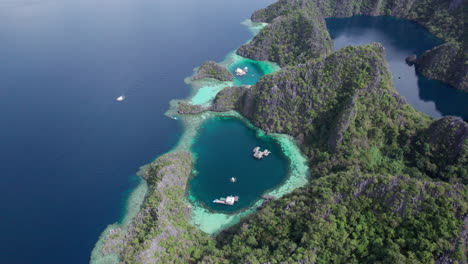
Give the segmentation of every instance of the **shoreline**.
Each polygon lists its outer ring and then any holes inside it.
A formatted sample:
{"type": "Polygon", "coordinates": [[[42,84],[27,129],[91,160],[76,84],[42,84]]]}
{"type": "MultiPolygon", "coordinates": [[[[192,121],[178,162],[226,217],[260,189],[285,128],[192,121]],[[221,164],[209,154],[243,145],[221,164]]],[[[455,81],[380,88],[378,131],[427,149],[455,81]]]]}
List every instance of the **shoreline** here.
{"type": "MultiPolygon", "coordinates": [[[[210,105],[218,92],[227,87],[236,85],[235,80],[226,82],[206,78],[194,81],[190,80],[193,75],[184,79],[187,84],[191,85],[191,93],[185,100],[171,100],[169,109],[164,115],[181,121],[183,126],[183,132],[175,146],[167,152],[163,153],[155,158],[156,159],[166,154],[181,151],[189,151],[199,131],[200,126],[208,119],[221,116],[239,119],[243,124],[256,131],[257,136],[269,136],[279,144],[289,164],[289,171],[283,183],[270,190],[264,192],[277,198],[307,184],[309,176],[309,169],[306,158],[301,152],[297,144],[292,137],[280,134],[272,134],[266,135],[261,129],[256,127],[238,113],[234,111],[222,112],[206,112],[194,115],[178,115],[177,110],[177,102],[182,101],[205,106],[210,105]]],[[[102,248],[110,231],[117,230],[125,232],[140,209],[147,194],[148,185],[140,175],[145,169],[147,165],[143,165],[137,174],[141,181],[130,193],[123,209],[122,217],[115,223],[108,225],[101,234],[91,253],[90,263],[99,264],[107,264],[119,262],[118,254],[102,254],[102,248]]],[[[257,207],[261,205],[262,201],[260,197],[251,206],[233,214],[229,214],[212,212],[202,207],[190,198],[190,190],[186,190],[186,194],[182,198],[184,203],[192,208],[189,223],[207,234],[212,235],[239,222],[244,217],[256,211],[257,207]]],[[[235,50],[228,53],[223,61],[218,63],[228,69],[232,65],[244,61],[254,62],[260,65],[264,64],[263,71],[268,70],[264,75],[280,70],[279,66],[274,63],[256,61],[238,56],[235,50]]],[[[250,41],[267,23],[255,23],[248,19],[242,22],[253,35],[246,43],[250,41]]],[[[195,161],[197,156],[192,153],[195,161]]]]}

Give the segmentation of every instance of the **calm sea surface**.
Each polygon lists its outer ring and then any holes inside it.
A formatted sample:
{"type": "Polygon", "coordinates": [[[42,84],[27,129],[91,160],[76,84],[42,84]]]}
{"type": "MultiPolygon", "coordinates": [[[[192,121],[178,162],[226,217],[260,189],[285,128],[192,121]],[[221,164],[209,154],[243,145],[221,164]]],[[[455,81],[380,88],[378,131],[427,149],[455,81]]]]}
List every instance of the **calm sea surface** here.
{"type": "Polygon", "coordinates": [[[183,78],[192,74],[192,69],[208,59],[221,61],[226,53],[236,48],[252,36],[242,23],[254,10],[267,6],[272,0],[240,1],[200,0],[196,1],[178,0],[170,1],[150,0],[4,0],[0,2],[0,255],[0,263],[14,264],[19,263],[87,263],[92,249],[99,235],[107,225],[121,218],[126,192],[135,186],[134,175],[140,166],[167,151],[176,143],[182,129],[178,122],[164,116],[170,99],[187,97],[190,88],[184,84],[183,78]],[[114,99],[124,93],[126,100],[118,104],[114,99]]]}
{"type": "MultiPolygon", "coordinates": [[[[105,226],[120,219],[126,194],[136,183],[134,175],[140,166],[173,147],[182,131],[178,122],[164,116],[170,99],[186,97],[190,92],[182,79],[192,73],[192,69],[208,59],[221,61],[227,52],[238,47],[252,35],[241,23],[255,10],[268,5],[272,0],[247,1],[187,0],[162,1],[158,0],[20,0],[5,0],[0,2],[0,136],[0,263],[87,263],[94,244],[105,226]],[[118,104],[114,99],[125,94],[126,100],[118,104]]],[[[466,117],[466,96],[441,84],[416,76],[413,70],[404,64],[404,57],[439,44],[436,39],[423,37],[425,31],[412,23],[376,18],[377,22],[369,23],[373,18],[352,18],[353,23],[328,20],[336,48],[351,44],[355,45],[376,41],[384,42],[397,89],[416,108],[434,116],[453,114],[466,117]]],[[[272,144],[255,138],[254,132],[235,120],[216,120],[203,129],[195,148],[203,153],[215,148],[205,140],[212,133],[219,141],[224,137],[233,137],[248,146],[245,164],[247,170],[256,165],[262,166],[277,159],[284,160],[272,144]],[[272,148],[275,154],[258,164],[250,159],[250,147],[259,143],[272,148]]],[[[262,188],[279,183],[286,169],[284,162],[277,162],[277,171],[262,188]]],[[[200,159],[198,166],[209,168],[212,161],[200,159]]]]}
{"type": "Polygon", "coordinates": [[[339,49],[349,45],[361,45],[375,42],[379,42],[383,44],[386,50],[388,63],[393,76],[394,85],[399,93],[406,98],[407,102],[412,105],[416,109],[436,118],[448,115],[453,115],[461,117],[468,121],[468,93],[457,90],[441,82],[428,79],[415,73],[414,67],[408,66],[405,62],[405,58],[411,54],[415,54],[419,55],[426,50],[444,43],[436,38],[421,26],[411,21],[389,17],[378,17],[356,16],[349,18],[337,18],[327,19],[327,24],[330,34],[334,41],[335,49],[339,49]]]}
{"type": "Polygon", "coordinates": [[[218,117],[207,121],[203,124],[199,135],[196,140],[192,150],[197,156],[195,167],[197,174],[190,182],[190,191],[192,195],[203,206],[212,210],[223,212],[232,212],[244,209],[253,204],[262,194],[283,182],[288,172],[288,163],[279,145],[268,136],[256,137],[256,132],[243,124],[241,120],[223,117],[218,117]],[[214,204],[213,200],[228,196],[228,195],[239,196],[239,201],[232,206],[214,204]],[[262,151],[267,148],[272,153],[261,160],[256,160],[252,155],[252,149],[258,145],[262,151]],[[238,180],[234,183],[229,182],[232,177],[238,180]]]}

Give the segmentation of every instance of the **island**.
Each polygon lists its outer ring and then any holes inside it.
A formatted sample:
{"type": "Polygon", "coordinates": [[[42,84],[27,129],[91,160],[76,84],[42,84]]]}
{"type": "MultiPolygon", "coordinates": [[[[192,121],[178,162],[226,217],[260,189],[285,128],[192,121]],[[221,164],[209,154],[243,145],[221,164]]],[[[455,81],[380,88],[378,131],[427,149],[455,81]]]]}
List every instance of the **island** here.
{"type": "MultiPolygon", "coordinates": [[[[103,232],[104,242],[97,250],[104,256],[115,255],[119,263],[467,263],[468,217],[468,124],[460,118],[449,116],[436,120],[414,109],[395,89],[385,56],[385,49],[380,43],[344,48],[333,52],[333,44],[324,24],[324,18],[358,15],[390,15],[413,20],[425,26],[434,34],[449,42],[426,52],[419,58],[410,59],[421,73],[452,84],[461,90],[466,88],[466,64],[460,60],[462,45],[462,7],[467,1],[406,0],[390,1],[353,1],[281,0],[253,14],[252,21],[269,23],[248,43],[238,49],[238,54],[256,60],[268,60],[276,62],[282,67],[279,71],[262,77],[255,85],[226,87],[217,94],[211,105],[201,106],[179,101],[177,110],[180,115],[197,115],[209,111],[219,112],[236,111],[267,133],[287,134],[294,138],[307,158],[311,171],[309,183],[291,193],[263,203],[255,212],[238,223],[210,237],[188,222],[190,208],[184,203],[186,183],[191,174],[191,153],[174,152],[162,156],[143,170],[142,177],[148,182],[148,191],[137,215],[126,230],[116,227],[103,232]]],[[[197,73],[195,78],[219,76],[207,68],[215,67],[210,63],[197,73]]]]}
{"type": "Polygon", "coordinates": [[[196,73],[192,78],[194,80],[198,80],[204,78],[211,78],[216,79],[222,81],[230,81],[234,80],[232,75],[227,69],[213,61],[206,61],[199,67],[196,73]]]}

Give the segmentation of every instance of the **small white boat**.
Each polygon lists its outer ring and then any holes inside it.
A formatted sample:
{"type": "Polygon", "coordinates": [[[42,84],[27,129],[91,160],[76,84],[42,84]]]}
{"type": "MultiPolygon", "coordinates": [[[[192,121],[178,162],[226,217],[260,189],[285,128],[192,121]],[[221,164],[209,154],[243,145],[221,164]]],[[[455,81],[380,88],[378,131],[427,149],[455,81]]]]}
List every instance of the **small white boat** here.
{"type": "Polygon", "coordinates": [[[230,177],[230,182],[233,183],[234,183],[238,180],[234,177],[232,177],[231,179],[230,177]]]}
{"type": "Polygon", "coordinates": [[[118,101],[119,102],[124,100],[125,98],[126,97],[122,95],[118,97],[117,96],[116,101],[118,101]]]}
{"type": "Polygon", "coordinates": [[[179,119],[175,116],[170,117],[175,120],[179,119]]]}
{"type": "Polygon", "coordinates": [[[236,202],[239,201],[239,197],[237,196],[229,196],[225,198],[216,199],[212,202],[215,203],[228,205],[232,205],[236,202]]]}

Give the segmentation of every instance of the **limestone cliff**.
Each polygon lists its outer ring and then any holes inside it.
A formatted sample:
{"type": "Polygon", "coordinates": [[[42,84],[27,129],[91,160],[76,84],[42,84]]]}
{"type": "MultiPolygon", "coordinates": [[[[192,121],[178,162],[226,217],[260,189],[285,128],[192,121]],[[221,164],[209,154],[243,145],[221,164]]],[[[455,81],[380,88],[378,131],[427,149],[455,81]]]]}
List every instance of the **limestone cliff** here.
{"type": "Polygon", "coordinates": [[[465,64],[463,50],[457,43],[445,43],[423,53],[415,62],[417,70],[427,77],[433,79],[440,80],[460,89],[468,92],[468,64],[465,64]]]}
{"type": "Polygon", "coordinates": [[[307,12],[298,11],[289,15],[282,16],[275,19],[255,36],[251,42],[239,48],[237,53],[242,56],[256,60],[262,61],[267,60],[275,62],[282,66],[303,63],[313,58],[318,58],[328,55],[333,49],[333,44],[326,28],[325,22],[316,9],[312,9],[307,12]]]}
{"type": "Polygon", "coordinates": [[[435,121],[422,133],[414,147],[416,151],[414,159],[418,167],[427,174],[446,181],[459,181],[468,185],[468,124],[459,118],[448,116],[435,121]]]}
{"type": "Polygon", "coordinates": [[[144,168],[141,176],[147,181],[149,188],[140,210],[126,230],[119,227],[114,228],[107,232],[102,251],[102,255],[115,254],[119,256],[121,263],[185,263],[192,250],[191,246],[198,241],[205,238],[199,230],[188,224],[188,218],[190,214],[190,210],[184,202],[185,189],[192,169],[192,158],[189,152],[174,152],[162,156],[144,168]]]}
{"type": "MultiPolygon", "coordinates": [[[[395,1],[385,0],[337,0],[331,1],[309,0],[280,0],[268,7],[257,11],[252,15],[252,20],[256,22],[267,22],[273,25],[285,20],[285,17],[290,17],[298,13],[313,14],[319,26],[324,18],[333,17],[347,17],[355,15],[369,15],[373,16],[388,15],[413,20],[424,26],[431,32],[440,38],[456,43],[456,52],[454,44],[444,45],[427,52],[421,60],[420,72],[430,78],[440,80],[448,83],[459,89],[467,90],[468,68],[466,62],[466,47],[464,33],[465,9],[468,4],[468,0],[399,0],[395,1]],[[454,52],[448,55],[448,51],[454,52]]],[[[312,39],[318,47],[323,47],[328,41],[325,33],[324,35],[312,39]]],[[[255,38],[251,44],[246,45],[252,50],[256,47],[269,46],[255,38]]],[[[300,60],[288,60],[292,63],[285,61],[279,64],[287,64],[292,65],[305,62],[300,60]]],[[[268,58],[264,56],[258,58],[263,60],[268,59],[278,62],[277,58],[272,56],[268,58]]],[[[282,46],[282,50],[292,50],[294,46],[282,46]]],[[[248,57],[253,55],[240,49],[240,53],[248,57]]],[[[264,36],[275,35],[270,33],[265,29],[264,36]]],[[[318,57],[315,53],[308,57],[318,57]]],[[[271,39],[265,36],[261,39],[271,39]]]]}
{"type": "Polygon", "coordinates": [[[459,119],[449,122],[457,125],[440,127],[450,119],[445,118],[435,122],[430,128],[431,118],[413,109],[393,88],[391,76],[384,58],[384,47],[376,43],[370,45],[344,48],[322,59],[314,60],[292,67],[287,67],[276,73],[264,77],[252,88],[238,87],[227,88],[218,94],[210,110],[223,111],[235,109],[251,120],[253,124],[263,129],[267,132],[284,133],[294,136],[300,143],[303,151],[310,157],[317,174],[326,175],[327,170],[346,170],[354,168],[371,172],[382,171],[393,171],[398,174],[405,170],[416,175],[428,175],[435,178],[454,181],[465,181],[468,173],[464,165],[467,161],[465,150],[453,155],[447,150],[464,149],[468,148],[466,123],[459,119]],[[428,136],[426,131],[434,131],[437,127],[438,136],[428,136]],[[421,149],[427,142],[431,151],[421,149]],[[435,144],[431,138],[437,138],[439,143],[435,144]],[[456,131],[456,136],[449,131],[456,131]]]}

